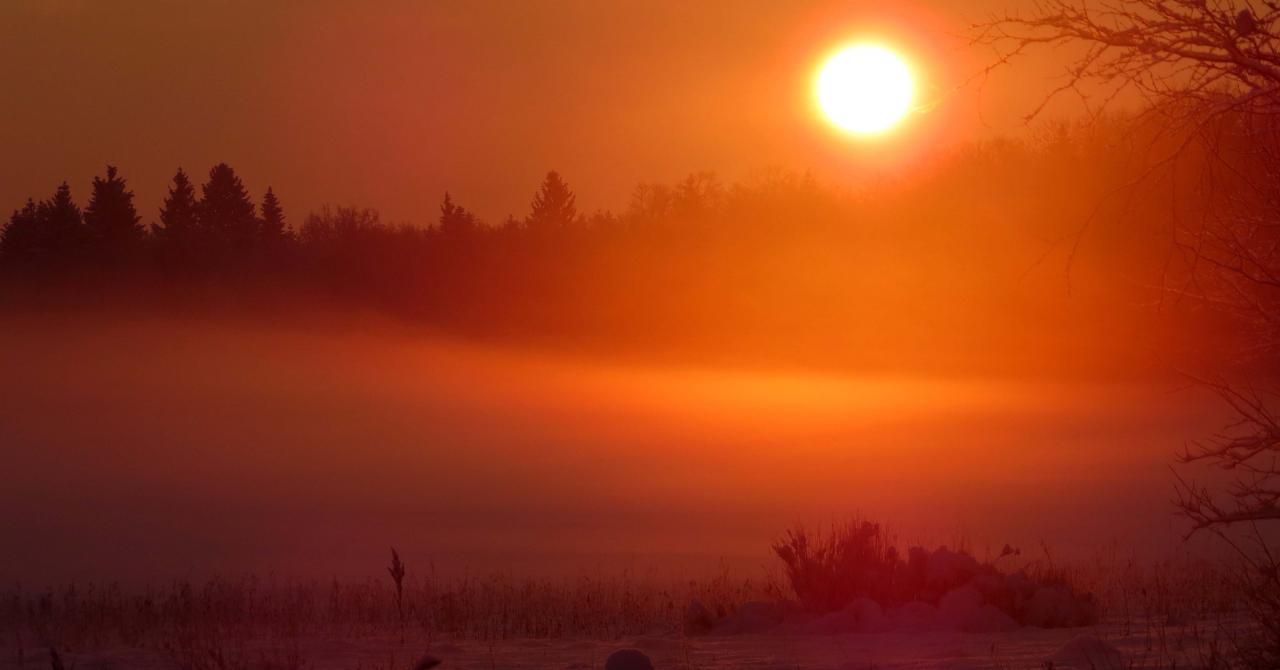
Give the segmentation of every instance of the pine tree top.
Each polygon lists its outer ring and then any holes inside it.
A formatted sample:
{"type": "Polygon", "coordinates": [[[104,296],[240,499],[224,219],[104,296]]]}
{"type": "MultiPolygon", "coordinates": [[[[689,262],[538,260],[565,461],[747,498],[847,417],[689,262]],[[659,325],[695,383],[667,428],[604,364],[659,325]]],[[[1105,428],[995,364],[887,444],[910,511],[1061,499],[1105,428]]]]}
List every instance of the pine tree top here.
{"type": "Polygon", "coordinates": [[[261,206],[262,218],[261,232],[265,238],[278,238],[285,235],[285,216],[281,204],[270,185],[264,195],[261,206]]]}
{"type": "Polygon", "coordinates": [[[576,196],[557,172],[553,170],[548,172],[531,203],[531,211],[528,221],[531,227],[542,228],[570,224],[577,219],[576,196]]]}
{"type": "Polygon", "coordinates": [[[160,210],[159,219],[164,229],[168,231],[186,230],[192,228],[196,223],[196,212],[198,205],[193,184],[183,169],[179,167],[173,178],[173,185],[169,190],[160,210]]]}
{"type": "Polygon", "coordinates": [[[234,221],[254,218],[254,206],[242,182],[233,169],[225,163],[219,163],[210,170],[208,182],[203,185],[201,206],[208,215],[234,221]]]}

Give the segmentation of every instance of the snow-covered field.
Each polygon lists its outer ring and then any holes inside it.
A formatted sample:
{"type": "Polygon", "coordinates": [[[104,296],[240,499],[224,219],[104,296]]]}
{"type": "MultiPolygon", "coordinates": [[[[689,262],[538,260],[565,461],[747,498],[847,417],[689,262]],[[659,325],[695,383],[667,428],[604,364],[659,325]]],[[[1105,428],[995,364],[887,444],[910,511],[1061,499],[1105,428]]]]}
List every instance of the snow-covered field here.
{"type": "MultiPolygon", "coordinates": [[[[716,637],[649,636],[608,641],[576,640],[431,641],[368,638],[356,640],[320,639],[237,643],[222,649],[222,667],[210,660],[203,667],[282,669],[410,669],[427,652],[443,661],[441,668],[489,669],[498,668],[603,668],[608,655],[619,648],[636,648],[651,657],[655,668],[717,668],[841,670],[859,668],[1204,668],[1213,626],[1175,626],[1124,630],[1117,624],[1085,628],[1043,630],[1030,628],[997,634],[973,634],[944,632],[822,635],[751,635],[716,637]]],[[[65,667],[78,670],[177,669],[184,667],[172,652],[119,648],[60,653],[65,667]]],[[[9,646],[0,668],[47,668],[51,665],[47,649],[25,649],[20,663],[17,650],[9,646]]]]}

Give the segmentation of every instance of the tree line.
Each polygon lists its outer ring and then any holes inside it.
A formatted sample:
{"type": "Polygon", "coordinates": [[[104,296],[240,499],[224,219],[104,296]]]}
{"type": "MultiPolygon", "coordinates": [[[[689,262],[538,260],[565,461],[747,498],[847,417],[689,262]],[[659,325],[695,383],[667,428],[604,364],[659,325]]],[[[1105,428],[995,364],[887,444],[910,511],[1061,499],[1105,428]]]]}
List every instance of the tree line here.
{"type": "Polygon", "coordinates": [[[227,260],[238,254],[252,254],[276,249],[292,239],[280,202],[270,187],[264,194],[260,208],[255,206],[239,177],[225,162],[212,167],[197,199],[194,185],[182,168],[177,171],[159,214],[159,222],[148,227],[143,225],[134,203],[134,195],[115,166],[107,166],[105,176],[94,177],[90,197],[83,210],[76,204],[69,185],[64,181],[47,200],[29,199],[23,207],[14,212],[0,234],[0,261],[5,267],[28,270],[49,269],[74,265],[116,265],[145,263],[148,259],[194,260],[196,256],[211,259],[227,260]]]}
{"type": "MultiPolygon", "coordinates": [[[[417,232],[453,241],[481,234],[487,227],[474,214],[454,202],[450,194],[445,192],[435,224],[423,229],[383,225],[375,210],[327,207],[308,216],[297,230],[288,224],[282,204],[270,186],[257,206],[232,166],[222,163],[212,167],[199,190],[182,168],[177,169],[155,224],[144,226],[127,183],[115,166],[107,166],[105,176],[94,177],[87,205],[82,209],[75,201],[70,186],[64,180],[46,200],[29,199],[0,230],[0,269],[20,272],[63,269],[72,266],[151,266],[191,272],[264,261],[295,262],[299,252],[311,247],[323,249],[340,236],[343,243],[368,243],[383,235],[411,237],[417,232]]],[[[521,222],[510,216],[502,229],[509,233],[520,230],[537,235],[551,234],[589,221],[578,214],[575,194],[557,172],[550,171],[535,194],[527,217],[521,222]]]]}
{"type": "Polygon", "coordinates": [[[1132,342],[1089,325],[1106,321],[1139,339],[1164,334],[1198,346],[1204,320],[1171,324],[1133,307],[1149,301],[1138,278],[1168,272],[1169,239],[1159,236],[1170,196],[1165,185],[1094,213],[1094,204],[1140,169],[1114,149],[1137,136],[1131,122],[1053,125],[1028,140],[993,140],[968,146],[907,180],[883,179],[836,188],[794,171],[763,170],[731,184],[702,171],[668,183],[640,183],[622,209],[584,213],[569,182],[553,170],[535,187],[527,213],[487,223],[446,192],[414,225],[385,222],[376,209],[329,205],[293,219],[270,187],[256,203],[231,166],[216,164],[200,184],[179,169],[152,225],[144,225],[125,177],[113,167],[95,179],[83,210],[64,183],[45,201],[28,200],[0,231],[0,300],[42,300],[52,287],[59,299],[97,301],[106,293],[179,300],[182,308],[198,307],[211,288],[236,300],[272,296],[351,304],[408,317],[461,334],[613,348],[670,349],[716,355],[852,364],[1023,368],[1054,365],[1083,348],[1097,348],[1091,359],[1128,361],[1132,342]],[[1062,245],[1091,215],[1099,223],[1071,260],[1072,290],[1064,290],[1060,263],[1070,246],[1062,245]]]}

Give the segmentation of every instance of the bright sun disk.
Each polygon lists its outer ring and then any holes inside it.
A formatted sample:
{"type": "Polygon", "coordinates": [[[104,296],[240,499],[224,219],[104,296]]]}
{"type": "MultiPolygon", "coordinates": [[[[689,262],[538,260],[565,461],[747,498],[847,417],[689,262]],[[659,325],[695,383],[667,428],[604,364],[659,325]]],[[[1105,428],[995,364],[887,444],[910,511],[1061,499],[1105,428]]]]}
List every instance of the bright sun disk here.
{"type": "Polygon", "coordinates": [[[817,100],[821,109],[834,124],[847,131],[860,134],[873,134],[883,132],[898,123],[908,112],[914,95],[914,83],[910,69],[898,55],[883,47],[872,45],[859,45],[842,49],[823,64],[816,83],[817,100]]]}

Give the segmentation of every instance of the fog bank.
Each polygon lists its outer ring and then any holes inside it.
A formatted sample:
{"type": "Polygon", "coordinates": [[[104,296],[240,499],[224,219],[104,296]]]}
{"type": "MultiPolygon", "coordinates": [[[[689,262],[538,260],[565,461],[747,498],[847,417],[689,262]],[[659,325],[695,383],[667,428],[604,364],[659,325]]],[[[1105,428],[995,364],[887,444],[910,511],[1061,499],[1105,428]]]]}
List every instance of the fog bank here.
{"type": "Polygon", "coordinates": [[[0,450],[8,477],[0,491],[0,579],[30,584],[73,579],[159,580],[188,575],[248,572],[324,577],[377,575],[391,544],[419,567],[431,560],[442,571],[501,569],[542,574],[637,567],[676,571],[714,569],[721,560],[750,569],[767,563],[769,541],[795,521],[823,522],[856,511],[890,522],[905,540],[951,541],[962,535],[980,553],[987,543],[1035,546],[1042,539],[1067,554],[1082,554],[1112,543],[1153,554],[1177,545],[1169,463],[1183,440],[1207,433],[1221,423],[1222,410],[1202,393],[1176,390],[1178,380],[1095,383],[842,375],[605,363],[449,342],[383,323],[350,323],[342,327],[245,319],[48,316],[6,317],[0,329],[0,450]]]}

